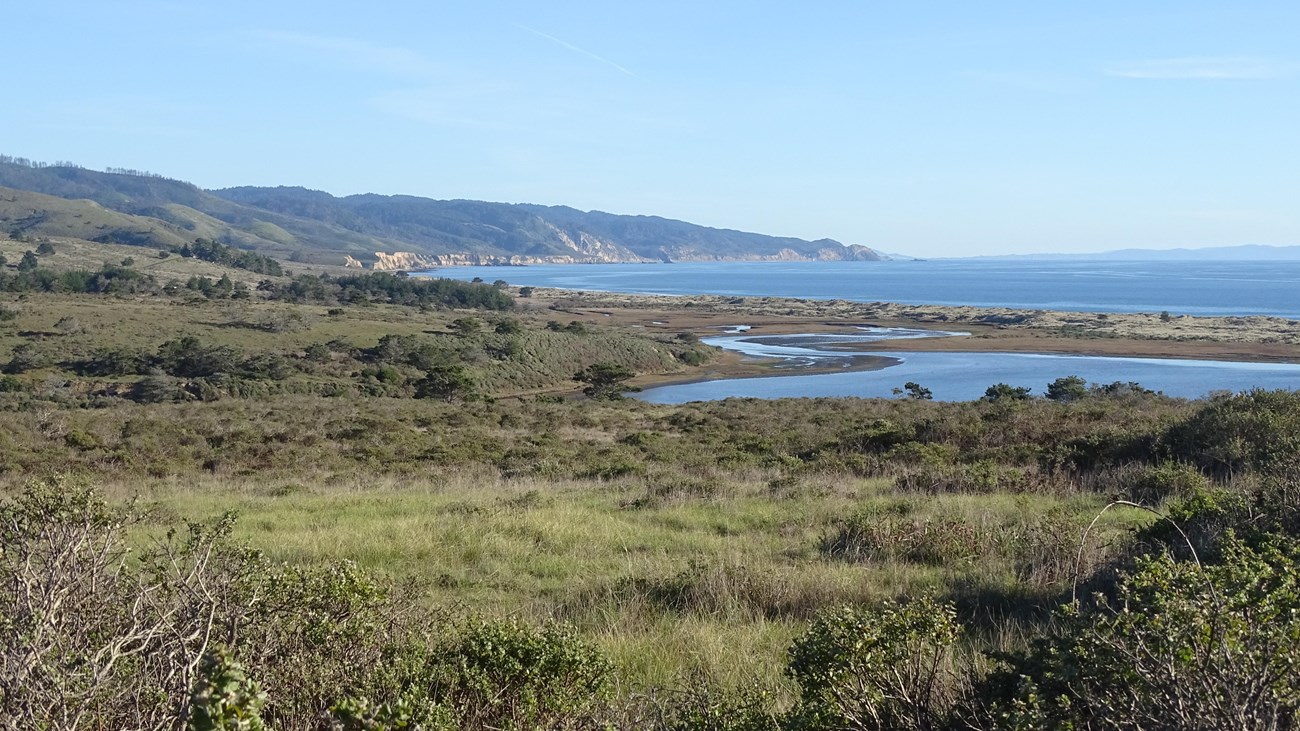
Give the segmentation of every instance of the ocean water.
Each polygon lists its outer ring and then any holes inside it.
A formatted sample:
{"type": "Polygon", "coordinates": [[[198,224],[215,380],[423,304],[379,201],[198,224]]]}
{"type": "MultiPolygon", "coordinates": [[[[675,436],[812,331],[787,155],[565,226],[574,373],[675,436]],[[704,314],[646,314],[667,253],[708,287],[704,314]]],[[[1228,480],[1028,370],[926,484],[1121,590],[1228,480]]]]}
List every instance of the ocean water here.
{"type": "Polygon", "coordinates": [[[768,262],[517,266],[513,267],[448,267],[427,274],[460,279],[504,280],[512,284],[617,292],[686,295],[701,293],[740,296],[771,296],[824,299],[1099,312],[1161,312],[1195,315],[1268,315],[1300,319],[1300,261],[1210,262],[1150,261],[1043,261],[966,259],[956,260],[869,262],[768,262]]]}

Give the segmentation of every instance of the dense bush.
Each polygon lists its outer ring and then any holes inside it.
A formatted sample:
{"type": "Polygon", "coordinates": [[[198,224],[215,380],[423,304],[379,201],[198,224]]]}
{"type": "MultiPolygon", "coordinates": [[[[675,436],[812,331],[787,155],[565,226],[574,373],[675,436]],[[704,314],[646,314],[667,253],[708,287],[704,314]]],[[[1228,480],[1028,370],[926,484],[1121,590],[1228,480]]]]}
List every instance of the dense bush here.
{"type": "Polygon", "coordinates": [[[640,390],[626,382],[636,374],[631,369],[620,364],[603,362],[594,364],[577,372],[572,378],[586,384],[582,392],[593,400],[617,400],[623,398],[624,392],[640,390]]]}
{"type": "Polygon", "coordinates": [[[1254,469],[1300,475],[1300,393],[1292,391],[1274,391],[1254,390],[1249,392],[1213,398],[1187,419],[1170,427],[1162,438],[1166,447],[1174,458],[1188,461],[1216,474],[1227,475],[1249,469],[1254,469]]]}
{"type": "Polygon", "coordinates": [[[171,252],[186,257],[198,258],[205,261],[272,276],[280,276],[284,274],[280,262],[270,257],[250,251],[241,250],[206,239],[200,238],[189,244],[170,249],[171,252]]]}
{"type": "Polygon", "coordinates": [[[0,509],[0,714],[7,728],[176,728],[185,719],[196,729],[312,729],[328,715],[355,729],[405,716],[413,728],[438,720],[448,728],[566,729],[585,727],[602,711],[612,678],[609,662],[567,628],[555,625],[536,628],[516,622],[472,620],[457,625],[434,615],[412,615],[414,597],[400,594],[347,564],[307,568],[278,565],[228,542],[231,519],[169,532],[142,552],[132,552],[129,530],[139,530],[149,516],[131,507],[110,508],[90,490],[58,482],[36,484],[0,509]]]}
{"type": "Polygon", "coordinates": [[[15,292],[83,293],[110,294],[156,293],[159,289],[156,280],[151,276],[126,267],[106,263],[99,271],[75,270],[56,271],[34,265],[25,269],[20,268],[17,274],[0,273],[0,291],[15,292]]]}
{"type": "Polygon", "coordinates": [[[1009,694],[1000,705],[1000,723],[1019,729],[1290,729],[1300,720],[1300,658],[1294,650],[1300,643],[1300,549],[1290,541],[1270,541],[1253,549],[1237,541],[1228,546],[1221,564],[1206,567],[1161,556],[1146,559],[1121,582],[1117,599],[1100,599],[1095,607],[1067,611],[1055,636],[1036,641],[1031,651],[1010,657],[1009,669],[991,678],[988,695],[1009,694]]]}
{"type": "Polygon", "coordinates": [[[334,303],[379,302],[404,305],[423,305],[461,309],[507,310],[514,306],[514,300],[509,294],[493,286],[446,279],[400,276],[382,272],[335,276],[328,275],[300,275],[286,284],[269,280],[262,282],[259,288],[268,298],[293,302],[334,303]]]}
{"type": "Polygon", "coordinates": [[[957,700],[953,648],[961,631],[952,608],[928,599],[917,599],[905,604],[887,603],[875,609],[839,608],[820,613],[790,648],[786,674],[798,685],[800,696],[787,725],[790,729],[850,729],[855,731],[926,730],[944,727],[957,700]]]}

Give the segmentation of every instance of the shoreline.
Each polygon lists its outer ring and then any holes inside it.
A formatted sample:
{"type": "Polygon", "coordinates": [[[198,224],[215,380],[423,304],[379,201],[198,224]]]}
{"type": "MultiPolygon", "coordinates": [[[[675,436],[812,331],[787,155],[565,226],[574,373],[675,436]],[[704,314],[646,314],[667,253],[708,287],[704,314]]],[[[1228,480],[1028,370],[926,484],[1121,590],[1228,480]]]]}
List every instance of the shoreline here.
{"type": "Polygon", "coordinates": [[[689,332],[701,337],[725,335],[735,326],[748,326],[747,336],[829,333],[860,333],[860,327],[902,327],[920,330],[969,332],[967,337],[927,337],[853,345],[855,353],[834,365],[781,369],[782,359],[754,358],[730,350],[690,373],[647,374],[633,379],[632,384],[645,388],[735,378],[768,377],[885,369],[896,363],[890,352],[907,351],[991,353],[995,352],[1275,363],[1300,363],[1300,321],[1262,316],[1236,317],[1177,317],[1166,319],[1156,314],[1108,314],[996,308],[926,306],[767,297],[727,297],[715,295],[640,295],[533,287],[532,297],[520,298],[521,305],[538,312],[548,311],[584,322],[610,324],[666,334],[689,332]]]}
{"type": "Polygon", "coordinates": [[[640,375],[629,382],[643,389],[700,383],[712,381],[791,376],[820,375],[832,373],[865,372],[884,370],[901,363],[902,359],[881,355],[851,354],[839,359],[836,365],[819,365],[782,367],[784,360],[776,358],[762,358],[745,355],[736,351],[724,350],[719,357],[698,369],[707,372],[650,374],[640,375]]]}

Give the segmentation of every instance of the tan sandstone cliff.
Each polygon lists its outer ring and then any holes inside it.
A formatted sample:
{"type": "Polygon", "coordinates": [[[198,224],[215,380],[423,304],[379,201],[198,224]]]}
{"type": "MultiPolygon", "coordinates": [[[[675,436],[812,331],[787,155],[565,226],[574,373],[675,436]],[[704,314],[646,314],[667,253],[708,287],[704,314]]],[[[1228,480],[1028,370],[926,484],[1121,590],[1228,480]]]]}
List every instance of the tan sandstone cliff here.
{"type": "Polygon", "coordinates": [[[751,261],[823,261],[878,260],[884,258],[870,248],[858,245],[825,247],[817,250],[814,255],[806,255],[789,248],[783,249],[773,254],[755,254],[741,257],[717,255],[695,249],[682,247],[665,250],[663,259],[650,259],[638,255],[623,247],[583,233],[577,242],[556,228],[557,235],[573,250],[574,254],[540,256],[464,253],[422,254],[411,252],[375,252],[374,271],[412,271],[453,266],[515,266],[547,264],[649,263],[659,261],[702,262],[751,261]]]}

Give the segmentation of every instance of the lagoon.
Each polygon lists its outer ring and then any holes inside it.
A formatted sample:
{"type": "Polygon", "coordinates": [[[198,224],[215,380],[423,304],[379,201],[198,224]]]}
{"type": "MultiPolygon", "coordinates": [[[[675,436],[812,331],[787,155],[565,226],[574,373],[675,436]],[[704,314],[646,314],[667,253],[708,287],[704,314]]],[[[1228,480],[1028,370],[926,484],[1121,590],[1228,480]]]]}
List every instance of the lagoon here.
{"type": "MultiPolygon", "coordinates": [[[[936,401],[961,401],[979,399],[988,386],[998,383],[1029,387],[1035,394],[1043,394],[1047,384],[1063,376],[1077,375],[1092,383],[1134,382],[1170,396],[1196,398],[1219,390],[1300,389],[1300,364],[1229,362],[1196,360],[973,352],[892,352],[875,354],[893,363],[877,370],[850,370],[851,355],[873,355],[868,348],[845,349],[855,340],[865,345],[891,335],[885,328],[858,335],[737,336],[705,338],[704,342],[758,357],[778,358],[791,370],[816,364],[841,363],[846,369],[841,373],[716,380],[651,388],[636,395],[647,402],[669,404],[739,397],[771,399],[793,397],[893,397],[893,390],[912,380],[931,390],[936,401]]],[[[901,337],[916,337],[915,331],[900,331],[901,337]]]]}
{"type": "MultiPolygon", "coordinates": [[[[1168,312],[1173,315],[1228,316],[1268,315],[1300,320],[1300,261],[1099,261],[954,259],[930,261],[851,262],[750,262],[445,268],[428,274],[463,279],[504,280],[514,285],[647,294],[761,296],[1095,312],[1168,312]]],[[[1042,393],[1048,383],[1062,376],[1078,375],[1093,383],[1134,382],[1174,397],[1200,397],[1217,390],[1300,389],[1300,365],[1292,364],[982,352],[892,352],[879,354],[885,367],[868,372],[853,367],[869,349],[870,340],[934,335],[914,330],[839,336],[734,336],[704,339],[710,343],[752,355],[779,358],[776,377],[719,380],[659,387],[642,392],[638,398],[663,404],[737,397],[773,398],[826,396],[891,397],[894,389],[912,380],[930,389],[937,400],[976,400],[992,384],[1005,383],[1042,393]],[[799,368],[815,364],[845,367],[842,373],[798,375],[799,368]]]]}

